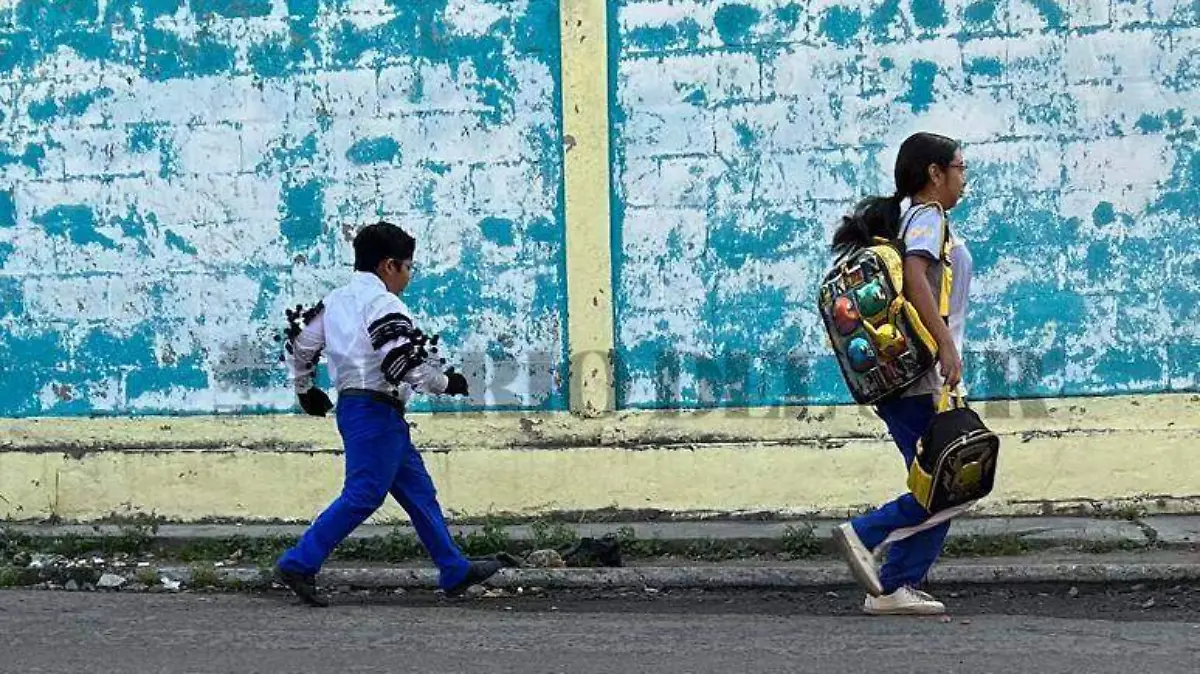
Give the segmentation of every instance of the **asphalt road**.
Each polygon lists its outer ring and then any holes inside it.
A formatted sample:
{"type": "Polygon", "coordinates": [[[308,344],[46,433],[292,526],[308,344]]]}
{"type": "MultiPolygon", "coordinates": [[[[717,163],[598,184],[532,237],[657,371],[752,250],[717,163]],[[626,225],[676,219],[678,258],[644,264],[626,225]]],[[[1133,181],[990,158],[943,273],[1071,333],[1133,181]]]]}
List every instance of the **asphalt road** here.
{"type": "Polygon", "coordinates": [[[82,672],[324,672],[519,673],[558,672],[577,674],[780,672],[862,673],[986,673],[1192,674],[1200,669],[1200,587],[1196,586],[1050,587],[936,588],[953,612],[948,618],[870,618],[857,613],[861,596],[846,587],[830,593],[695,592],[557,593],[447,601],[431,594],[340,594],[330,609],[305,609],[281,594],[162,594],[0,591],[0,671],[24,674],[82,672]]]}

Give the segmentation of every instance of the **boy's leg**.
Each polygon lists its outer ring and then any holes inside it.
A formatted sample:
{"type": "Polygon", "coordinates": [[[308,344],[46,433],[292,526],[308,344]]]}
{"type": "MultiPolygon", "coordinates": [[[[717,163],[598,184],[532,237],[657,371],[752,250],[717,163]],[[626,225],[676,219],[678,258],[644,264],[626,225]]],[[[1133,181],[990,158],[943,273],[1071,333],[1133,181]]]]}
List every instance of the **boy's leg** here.
{"type": "Polygon", "coordinates": [[[387,409],[350,401],[339,401],[338,423],[345,449],[345,479],[342,492],[305,532],[296,546],[285,552],[278,564],[280,570],[307,575],[316,574],[336,546],[382,505],[395,476],[407,436],[396,433],[394,424],[389,422],[387,409]]]}
{"type": "Polygon", "coordinates": [[[403,445],[398,469],[391,487],[391,494],[407,513],[420,540],[440,572],[439,585],[444,589],[450,589],[462,583],[467,577],[471,564],[456,545],[445,522],[441,508],[436,497],[436,490],[419,453],[412,445],[406,424],[402,434],[403,445]]]}

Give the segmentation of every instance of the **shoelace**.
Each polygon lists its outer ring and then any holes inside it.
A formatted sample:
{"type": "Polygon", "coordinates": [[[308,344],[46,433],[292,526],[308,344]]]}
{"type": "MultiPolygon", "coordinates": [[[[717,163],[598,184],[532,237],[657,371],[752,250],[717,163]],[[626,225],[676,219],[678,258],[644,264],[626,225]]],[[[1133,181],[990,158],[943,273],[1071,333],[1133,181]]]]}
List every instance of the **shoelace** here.
{"type": "Polygon", "coordinates": [[[923,600],[930,601],[936,601],[936,599],[931,595],[923,591],[914,588],[908,587],[907,590],[912,594],[923,600]]]}

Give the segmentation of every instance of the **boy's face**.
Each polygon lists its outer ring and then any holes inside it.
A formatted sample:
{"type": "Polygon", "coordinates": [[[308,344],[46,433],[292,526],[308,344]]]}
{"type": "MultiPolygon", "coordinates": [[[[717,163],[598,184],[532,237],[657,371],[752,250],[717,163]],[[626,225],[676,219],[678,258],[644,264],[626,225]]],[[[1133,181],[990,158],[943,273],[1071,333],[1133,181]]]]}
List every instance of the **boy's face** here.
{"type": "Polygon", "coordinates": [[[407,287],[411,279],[413,263],[412,259],[402,260],[395,258],[388,258],[381,262],[377,269],[377,273],[390,293],[399,294],[407,287]]]}

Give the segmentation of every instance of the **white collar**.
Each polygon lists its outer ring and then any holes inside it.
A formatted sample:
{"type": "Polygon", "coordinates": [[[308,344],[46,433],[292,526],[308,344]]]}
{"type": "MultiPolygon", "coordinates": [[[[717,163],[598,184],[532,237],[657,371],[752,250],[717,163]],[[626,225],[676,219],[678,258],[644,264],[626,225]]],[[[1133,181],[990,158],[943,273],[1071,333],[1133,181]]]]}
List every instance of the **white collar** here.
{"type": "Polygon", "coordinates": [[[369,286],[377,289],[387,291],[386,286],[382,280],[375,274],[371,272],[355,271],[354,275],[352,278],[352,283],[369,286]]]}

